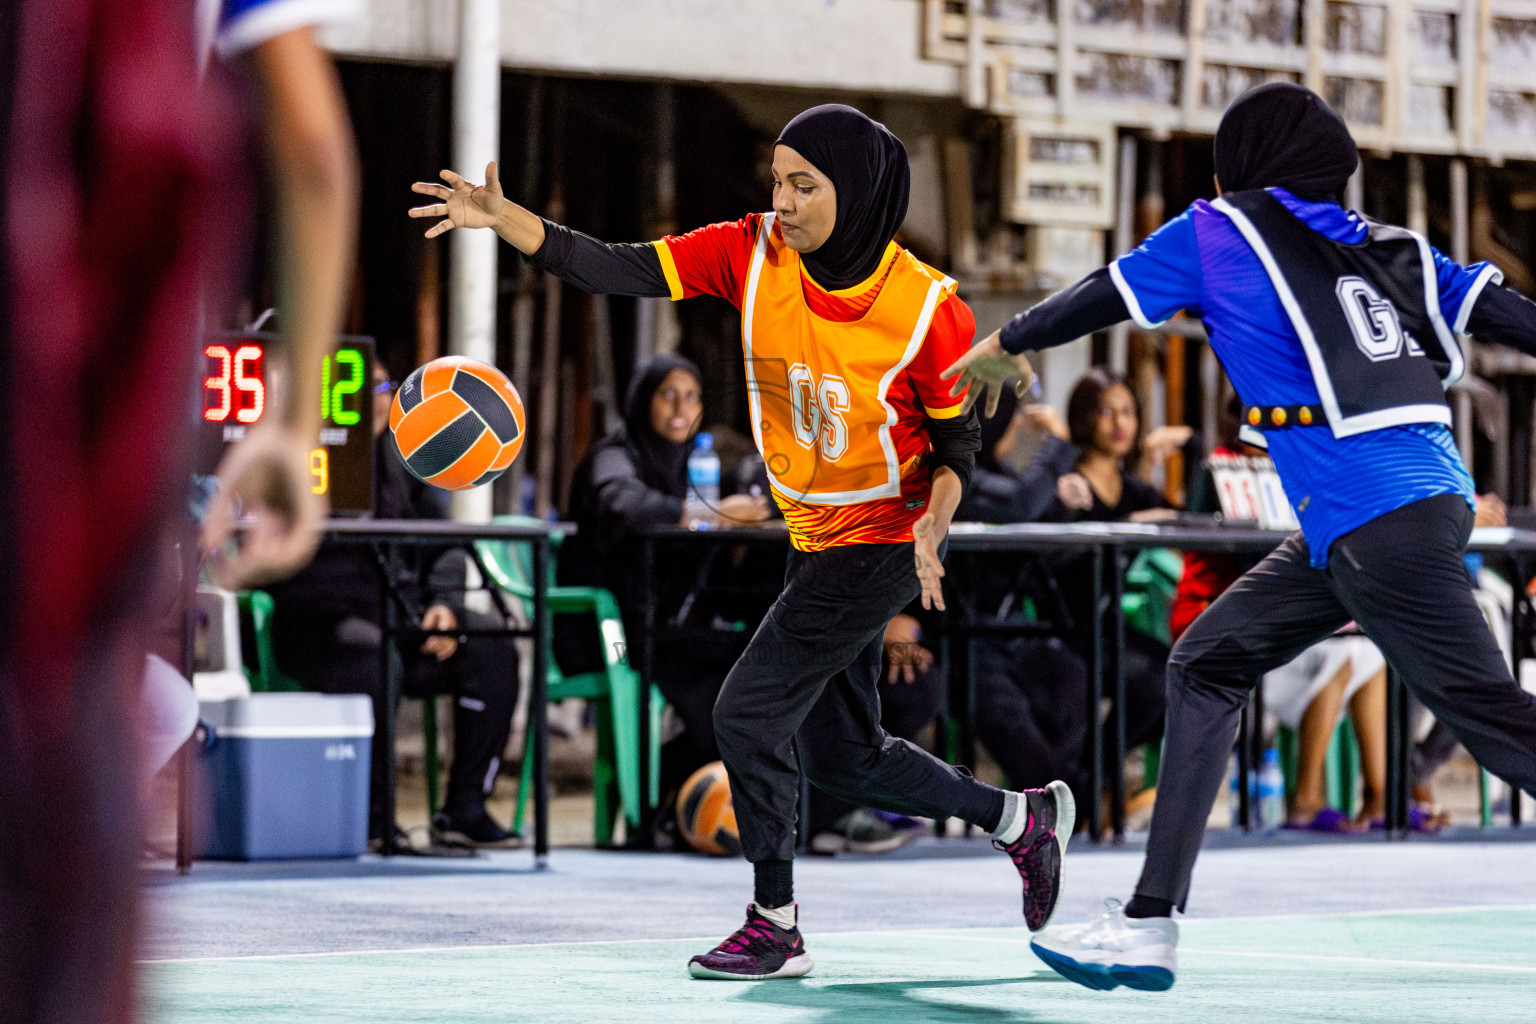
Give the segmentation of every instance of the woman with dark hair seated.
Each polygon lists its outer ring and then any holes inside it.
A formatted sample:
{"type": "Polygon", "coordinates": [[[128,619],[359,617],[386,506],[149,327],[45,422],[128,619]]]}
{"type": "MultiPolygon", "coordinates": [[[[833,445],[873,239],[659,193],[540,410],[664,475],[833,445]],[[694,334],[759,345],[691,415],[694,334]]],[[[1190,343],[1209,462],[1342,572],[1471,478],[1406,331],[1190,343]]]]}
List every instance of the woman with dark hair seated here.
{"type": "MultiPolygon", "coordinates": [[[[591,448],[574,471],[568,513],[579,529],[565,544],[558,566],[561,584],[604,587],[613,593],[621,609],[627,638],[634,639],[641,625],[639,535],[652,528],[686,524],[687,462],[703,411],[699,370],[688,358],[667,354],[657,356],[637,374],[628,393],[623,424],[591,448]]],[[[693,769],[719,758],[712,721],[712,706],[736,653],[733,649],[715,657],[700,653],[700,644],[657,638],[654,681],[683,722],[686,730],[663,748],[662,792],[682,781],[693,769]]],[[[556,634],[556,658],[569,671],[595,670],[596,631],[590,621],[560,621],[556,634]]],[[[764,496],[730,495],[704,514],[719,524],[761,523],[769,513],[764,496]]],[[[691,585],[696,580],[698,564],[681,565],[673,557],[657,582],[662,588],[691,585]]],[[[667,591],[657,603],[663,614],[684,596],[667,591]]]]}
{"type": "MultiPolygon", "coordinates": [[[[1073,471],[1057,479],[1056,498],[1043,518],[1060,522],[1095,521],[1149,522],[1173,517],[1175,511],[1162,493],[1139,475],[1160,464],[1191,437],[1191,429],[1183,426],[1160,427],[1142,437],[1140,402],[1124,377],[1093,368],[1078,381],[1069,398],[1065,423],[1055,416],[1053,428],[1066,434],[1079,453],[1073,471]]],[[[1156,741],[1161,737],[1165,704],[1163,675],[1170,647],[1160,639],[1128,626],[1125,633],[1124,672],[1126,683],[1126,740],[1128,749],[1156,741]]],[[[1054,575],[1071,622],[1066,637],[1067,645],[1086,661],[1092,657],[1092,572],[1090,556],[1084,553],[1056,563],[1054,575]]],[[[1104,722],[1106,758],[1113,756],[1113,719],[1104,722]]],[[[1118,770],[1121,766],[1105,763],[1106,772],[1118,770]]],[[[1109,593],[1109,579],[1104,581],[1104,593],[1109,593]]]]}

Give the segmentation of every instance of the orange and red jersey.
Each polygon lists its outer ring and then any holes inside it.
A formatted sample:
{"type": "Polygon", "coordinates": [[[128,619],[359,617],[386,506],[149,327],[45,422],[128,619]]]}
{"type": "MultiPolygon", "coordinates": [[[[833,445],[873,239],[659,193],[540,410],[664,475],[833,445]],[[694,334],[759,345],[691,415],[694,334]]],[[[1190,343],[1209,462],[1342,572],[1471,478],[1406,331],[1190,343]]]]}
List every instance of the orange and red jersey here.
{"type": "Polygon", "coordinates": [[[743,314],[743,342],[754,434],[796,547],[807,552],[845,544],[911,541],[911,526],[924,512],[931,488],[930,443],[923,421],[959,416],[963,396],[949,396],[951,383],[938,375],[968,349],[976,327],[970,310],[954,293],[956,284],[891,243],[871,277],[847,289],[825,290],[805,272],[797,254],[786,246],[770,215],[752,214],[738,221],[711,225],[654,243],[673,300],[706,294],[730,300],[743,314]]]}

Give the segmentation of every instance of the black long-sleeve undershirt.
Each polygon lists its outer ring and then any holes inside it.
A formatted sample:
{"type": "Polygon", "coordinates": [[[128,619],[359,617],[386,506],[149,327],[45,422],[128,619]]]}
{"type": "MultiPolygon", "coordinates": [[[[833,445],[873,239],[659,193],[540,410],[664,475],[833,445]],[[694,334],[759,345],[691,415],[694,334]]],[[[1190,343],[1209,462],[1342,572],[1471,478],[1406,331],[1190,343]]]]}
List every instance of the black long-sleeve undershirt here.
{"type": "Polygon", "coordinates": [[[545,241],[530,257],[536,266],[589,293],[647,297],[670,297],[670,291],[655,246],[649,243],[626,243],[610,244],[544,219],[545,241]]]}
{"type": "Polygon", "coordinates": [[[1477,297],[1466,322],[1466,332],[1482,341],[1496,343],[1530,355],[1536,355],[1536,303],[1517,292],[1499,285],[1488,285],[1477,297]]]}
{"type": "MultiPolygon", "coordinates": [[[[1106,267],[1099,269],[1012,319],[1001,331],[1000,341],[1004,350],[1014,353],[1053,347],[1104,329],[1131,317],[1106,267]]],[[[1465,332],[1484,342],[1496,343],[1536,357],[1536,302],[1504,286],[1489,284],[1476,298],[1465,325],[1465,332]]]]}
{"type": "Polygon", "coordinates": [[[1000,341],[1004,350],[1015,354],[1028,350],[1038,350],[1065,344],[1130,318],[1129,310],[1115,286],[1107,268],[1101,268],[1014,317],[1001,331],[1000,341]]]}

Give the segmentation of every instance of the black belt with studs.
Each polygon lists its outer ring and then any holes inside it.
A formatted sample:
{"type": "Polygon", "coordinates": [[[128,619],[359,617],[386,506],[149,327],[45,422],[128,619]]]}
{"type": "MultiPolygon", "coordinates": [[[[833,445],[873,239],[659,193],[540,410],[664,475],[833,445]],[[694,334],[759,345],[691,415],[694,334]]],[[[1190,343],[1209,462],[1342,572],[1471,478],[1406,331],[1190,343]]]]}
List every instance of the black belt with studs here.
{"type": "Polygon", "coordinates": [[[1244,421],[1248,426],[1263,430],[1279,429],[1296,426],[1307,426],[1327,423],[1326,413],[1322,405],[1318,404],[1301,405],[1246,406],[1244,410],[1244,421]]]}

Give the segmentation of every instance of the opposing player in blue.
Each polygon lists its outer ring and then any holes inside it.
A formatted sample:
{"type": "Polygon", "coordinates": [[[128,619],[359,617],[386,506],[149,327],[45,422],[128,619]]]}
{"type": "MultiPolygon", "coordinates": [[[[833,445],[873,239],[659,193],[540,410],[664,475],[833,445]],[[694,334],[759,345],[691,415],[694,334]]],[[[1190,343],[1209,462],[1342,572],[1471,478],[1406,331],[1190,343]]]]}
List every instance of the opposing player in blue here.
{"type": "Polygon", "coordinates": [[[1169,657],[1165,747],[1143,872],[1129,904],[1107,901],[1107,912],[1088,925],[1045,931],[1031,943],[1038,956],[1064,976],[1092,988],[1166,989],[1173,984],[1178,930],[1171,911],[1184,908],[1194,864],[1250,692],[1259,678],[1353,619],[1379,647],[1415,696],[1452,730],[1481,764],[1517,788],[1536,793],[1536,698],[1518,687],[1475,601],[1462,558],[1473,521],[1473,484],[1453,442],[1444,389],[1461,376],[1466,362],[1455,335],[1466,333],[1536,355],[1536,304],[1501,286],[1501,272],[1486,263],[1463,268],[1433,250],[1422,236],[1343,210],[1338,199],[1359,158],[1344,122],[1315,93],[1280,82],[1253,89],[1229,107],[1214,139],[1218,200],[1198,201],[1129,253],[1017,317],[948,368],[958,383],[1000,387],[1020,367],[1021,352],[1059,345],[1129,318],[1150,329],[1182,310],[1199,316],[1245,408],[1245,439],[1265,442],[1303,527],[1222,595],[1185,633],[1169,657]]]}

